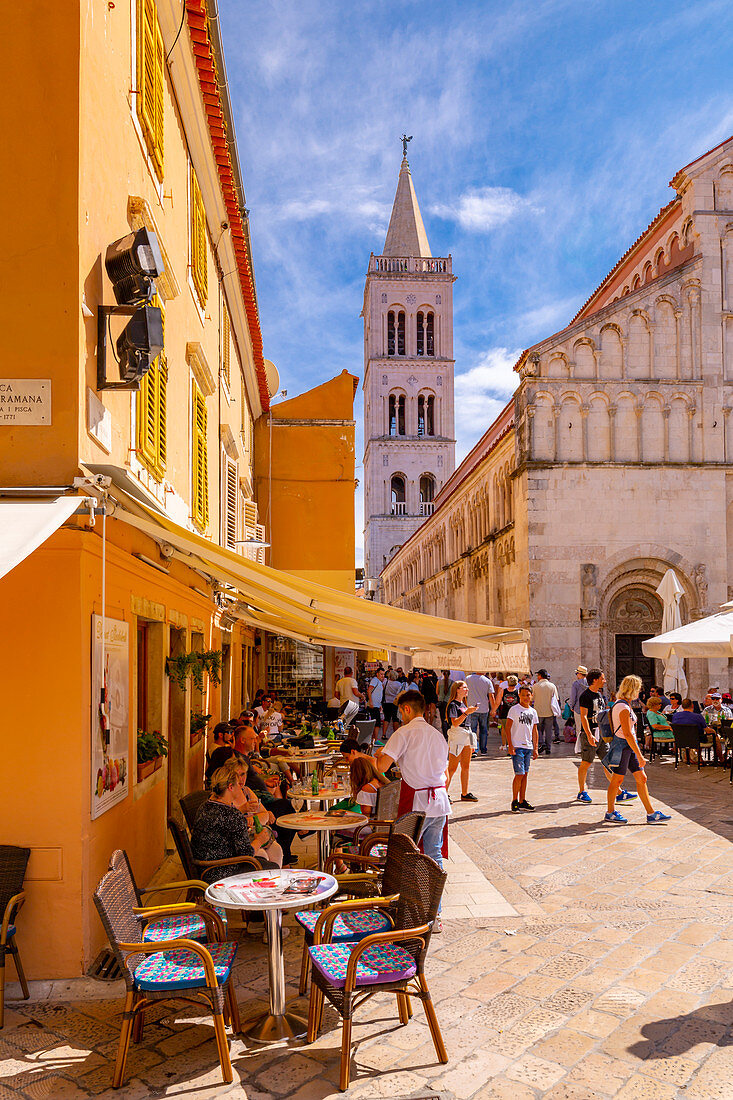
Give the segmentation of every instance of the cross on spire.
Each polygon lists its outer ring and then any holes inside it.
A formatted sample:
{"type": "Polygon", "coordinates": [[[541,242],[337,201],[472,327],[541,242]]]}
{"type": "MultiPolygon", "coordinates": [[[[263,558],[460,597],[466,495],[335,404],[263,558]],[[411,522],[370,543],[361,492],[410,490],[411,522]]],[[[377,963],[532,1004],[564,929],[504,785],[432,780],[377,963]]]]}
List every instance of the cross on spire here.
{"type": "Polygon", "coordinates": [[[403,146],[403,158],[406,158],[407,154],[407,144],[413,139],[412,136],[408,136],[403,132],[401,139],[403,146]]]}

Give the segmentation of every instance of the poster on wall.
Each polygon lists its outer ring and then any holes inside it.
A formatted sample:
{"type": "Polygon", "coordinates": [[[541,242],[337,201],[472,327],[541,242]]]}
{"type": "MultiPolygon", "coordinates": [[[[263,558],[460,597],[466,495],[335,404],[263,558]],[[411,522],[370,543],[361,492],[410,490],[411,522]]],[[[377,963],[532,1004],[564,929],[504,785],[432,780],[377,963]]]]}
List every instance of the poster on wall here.
{"type": "Polygon", "coordinates": [[[104,661],[103,656],[101,616],[92,615],[92,688],[91,711],[91,777],[92,783],[91,816],[94,820],[126,797],[129,789],[129,651],[128,624],[122,620],[105,618],[104,661]]]}
{"type": "Polygon", "coordinates": [[[337,681],[343,677],[345,668],[350,666],[353,670],[356,666],[355,653],[352,649],[334,648],[334,680],[337,681]]]}

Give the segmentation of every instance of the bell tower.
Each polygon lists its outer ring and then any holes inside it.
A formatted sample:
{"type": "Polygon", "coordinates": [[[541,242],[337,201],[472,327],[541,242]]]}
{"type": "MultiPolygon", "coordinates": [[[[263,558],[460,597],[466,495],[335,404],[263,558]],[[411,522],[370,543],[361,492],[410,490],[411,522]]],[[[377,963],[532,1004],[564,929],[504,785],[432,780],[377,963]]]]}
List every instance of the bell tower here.
{"type": "Polygon", "coordinates": [[[403,155],[393,207],[383,251],[370,257],[364,295],[364,458],[365,576],[376,579],[393,554],[433,511],[435,496],[455,468],[453,376],[453,277],[451,257],[432,257],[406,154],[407,137],[403,136],[403,155]]]}

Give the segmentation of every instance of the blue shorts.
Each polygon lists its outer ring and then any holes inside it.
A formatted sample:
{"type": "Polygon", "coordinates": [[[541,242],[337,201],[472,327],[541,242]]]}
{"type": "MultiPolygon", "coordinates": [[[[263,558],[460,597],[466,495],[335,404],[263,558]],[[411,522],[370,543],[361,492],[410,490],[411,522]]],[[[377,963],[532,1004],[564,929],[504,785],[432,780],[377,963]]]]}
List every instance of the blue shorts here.
{"type": "Polygon", "coordinates": [[[515,775],[525,775],[528,773],[533,754],[533,750],[528,748],[519,747],[515,748],[511,758],[515,775]]]}

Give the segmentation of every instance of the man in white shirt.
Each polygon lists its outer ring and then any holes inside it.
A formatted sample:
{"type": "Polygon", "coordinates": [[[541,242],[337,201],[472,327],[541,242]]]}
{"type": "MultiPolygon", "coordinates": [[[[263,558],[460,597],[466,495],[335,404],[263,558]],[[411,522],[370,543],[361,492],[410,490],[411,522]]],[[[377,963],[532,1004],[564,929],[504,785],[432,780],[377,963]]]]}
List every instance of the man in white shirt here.
{"type": "Polygon", "coordinates": [[[468,697],[466,701],[469,707],[477,707],[476,711],[468,716],[469,725],[473,733],[478,736],[478,745],[481,755],[487,755],[488,747],[488,725],[489,713],[492,708],[493,692],[493,684],[489,677],[482,674],[472,673],[467,676],[468,697]]]}
{"type": "Polygon", "coordinates": [[[335,683],[335,694],[338,698],[342,707],[346,703],[344,711],[340,716],[345,727],[349,726],[358,712],[359,704],[364,696],[359,692],[357,683],[353,676],[353,669],[347,665],[344,669],[344,675],[335,683]]]}
{"type": "Polygon", "coordinates": [[[549,673],[543,668],[537,672],[537,680],[533,688],[534,705],[539,721],[538,729],[539,751],[550,755],[556,716],[560,712],[558,691],[556,686],[549,680],[549,673]]]}
{"type": "MultiPolygon", "coordinates": [[[[424,853],[434,859],[442,870],[447,830],[447,821],[451,808],[446,789],[446,773],[448,761],[448,746],[442,734],[424,719],[425,702],[421,693],[415,689],[403,693],[398,703],[402,724],[392,735],[386,748],[377,754],[377,768],[385,774],[394,762],[398,764],[402,775],[402,787],[398,814],[414,811],[424,813],[425,819],[420,839],[424,853]]],[[[439,919],[432,931],[443,931],[439,919]]]]}
{"type": "Polygon", "coordinates": [[[374,738],[381,734],[381,728],[382,718],[381,709],[384,697],[384,693],[386,680],[384,669],[379,667],[376,672],[374,677],[370,680],[368,687],[368,705],[371,715],[375,719],[374,738]]]}

